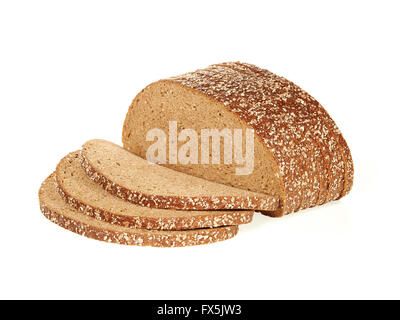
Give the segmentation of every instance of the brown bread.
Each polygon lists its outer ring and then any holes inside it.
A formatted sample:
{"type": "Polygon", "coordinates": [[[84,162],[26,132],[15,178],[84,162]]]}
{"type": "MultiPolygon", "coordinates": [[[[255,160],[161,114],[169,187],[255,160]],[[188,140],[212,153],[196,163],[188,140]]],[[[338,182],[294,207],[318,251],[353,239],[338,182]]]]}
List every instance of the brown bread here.
{"type": "Polygon", "coordinates": [[[160,247],[179,247],[206,244],[229,239],[235,236],[238,231],[238,226],[233,226],[182,231],[160,231],[128,228],[114,225],[96,220],[81,213],[64,202],[56,190],[55,174],[51,174],[43,183],[39,191],[39,199],[41,211],[47,219],[60,226],[75,233],[94,239],[109,242],[127,245],[149,246],[160,247]]]}
{"type": "Polygon", "coordinates": [[[253,215],[253,211],[195,211],[171,210],[151,208],[136,205],[121,199],[111,194],[89,178],[82,167],[80,161],[80,152],[72,152],[61,160],[57,167],[56,172],[57,189],[64,200],[78,210],[83,213],[98,220],[125,227],[158,230],[178,230],[207,228],[231,225],[237,225],[251,222],[253,215]]]}

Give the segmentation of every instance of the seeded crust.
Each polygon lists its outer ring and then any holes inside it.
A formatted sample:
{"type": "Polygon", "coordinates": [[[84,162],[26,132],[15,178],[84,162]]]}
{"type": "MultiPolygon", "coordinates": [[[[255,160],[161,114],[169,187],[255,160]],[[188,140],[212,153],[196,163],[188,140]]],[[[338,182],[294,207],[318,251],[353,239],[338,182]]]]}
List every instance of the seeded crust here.
{"type": "MultiPolygon", "coordinates": [[[[321,180],[319,168],[321,164],[317,156],[319,150],[311,132],[308,127],[306,122],[303,126],[302,135],[298,134],[291,134],[289,130],[287,130],[294,142],[294,147],[301,147],[301,151],[298,155],[302,164],[304,174],[300,178],[302,182],[301,186],[302,200],[295,210],[296,211],[310,207],[315,205],[319,197],[321,180]]],[[[250,65],[246,65],[238,62],[233,63],[223,63],[211,66],[214,67],[223,67],[228,68],[246,75],[245,81],[252,81],[257,86],[261,89],[256,93],[258,101],[264,99],[259,95],[271,90],[271,80],[259,73],[250,65]]],[[[297,111],[298,108],[291,108],[291,105],[285,101],[285,110],[295,112],[296,118],[293,117],[297,123],[293,124],[289,124],[295,127],[300,127],[304,118],[297,111]]],[[[295,172],[298,174],[301,172],[295,172]]]]}
{"type": "Polygon", "coordinates": [[[207,244],[232,238],[238,233],[238,226],[233,226],[204,229],[199,229],[184,231],[161,231],[126,228],[109,224],[84,215],[64,202],[57,192],[56,187],[55,175],[53,174],[43,182],[39,192],[39,196],[40,208],[44,216],[52,222],[66,229],[78,234],[97,240],[113,243],[128,245],[163,247],[180,247],[207,244]]]}
{"type": "Polygon", "coordinates": [[[104,140],[91,140],[84,144],[81,153],[81,164],[88,176],[110,193],[132,203],[151,208],[185,210],[231,210],[235,209],[273,211],[279,207],[279,199],[269,195],[247,191],[215,183],[153,164],[133,154],[119,146],[104,140]],[[153,190],[151,194],[148,190],[153,190]]]}
{"type": "Polygon", "coordinates": [[[131,228],[138,228],[154,230],[182,230],[208,228],[223,226],[236,225],[248,223],[252,221],[254,211],[186,211],[158,209],[143,207],[125,201],[110,194],[99,185],[92,181],[86,174],[80,163],[80,150],[69,154],[61,160],[57,167],[56,172],[57,190],[63,199],[74,208],[87,215],[98,220],[120,226],[131,228]]]}
{"type": "MultiPolygon", "coordinates": [[[[338,199],[340,195],[346,187],[346,180],[345,178],[348,170],[352,171],[352,161],[350,152],[343,137],[333,120],[322,106],[312,97],[302,89],[291,82],[279,76],[283,82],[289,83],[291,87],[309,97],[309,101],[304,106],[310,114],[314,125],[312,132],[312,135],[316,137],[320,150],[324,155],[326,166],[323,168],[328,170],[329,178],[329,189],[325,201],[323,201],[324,197],[322,196],[319,202],[321,204],[329,201],[338,199]]],[[[242,63],[241,64],[253,70],[258,74],[262,75],[267,79],[272,76],[277,76],[266,70],[262,69],[250,64],[242,63]]]]}
{"type": "MultiPolygon", "coordinates": [[[[285,83],[289,83],[294,91],[300,92],[309,97],[307,103],[303,104],[303,108],[299,108],[295,103],[292,109],[296,118],[293,126],[296,127],[301,124],[302,119],[306,119],[305,125],[304,136],[306,136],[308,141],[314,141],[308,145],[312,147],[312,152],[308,155],[314,163],[313,154],[319,163],[319,167],[323,169],[320,181],[324,182],[322,194],[319,198],[319,203],[321,204],[338,198],[344,188],[345,167],[342,158],[343,158],[342,147],[336,136],[336,131],[334,122],[323,107],[304,91],[293,83],[283,78],[277,76],[266,70],[262,69],[250,64],[236,62],[235,64],[252,71],[257,76],[261,76],[266,80],[267,88],[271,85],[271,79],[274,77],[285,83]],[[327,182],[329,186],[327,189],[327,182]]],[[[307,202],[302,207],[303,209],[315,205],[315,201],[307,202]]],[[[285,101],[285,108],[290,108],[289,103],[285,101]]]]}
{"type": "MultiPolygon", "coordinates": [[[[295,123],[290,125],[293,127],[300,127],[302,133],[293,135],[292,138],[295,141],[294,146],[301,147],[300,157],[301,157],[302,166],[307,169],[303,171],[303,174],[301,178],[302,184],[302,200],[300,206],[294,210],[297,210],[315,206],[319,198],[323,188],[325,179],[322,176],[321,166],[323,166],[323,161],[318,142],[314,138],[312,132],[313,127],[311,127],[309,118],[304,116],[304,112],[299,114],[297,108],[293,108],[286,99],[284,109],[282,111],[287,112],[292,111],[297,118],[295,123]]],[[[254,78],[260,83],[262,79],[263,86],[262,91],[271,91],[271,79],[268,77],[269,73],[265,74],[259,71],[257,67],[252,65],[238,62],[234,62],[232,63],[223,63],[218,65],[231,68],[235,70],[246,74],[254,78]]],[[[279,92],[277,88],[274,88],[274,93],[281,96],[287,94],[284,92],[279,92]]]]}
{"type": "Polygon", "coordinates": [[[350,150],[347,143],[336,124],[335,124],[332,119],[332,124],[334,128],[334,130],[340,143],[342,147],[342,152],[345,163],[346,170],[345,179],[345,185],[343,191],[338,199],[342,198],[343,197],[349,193],[353,185],[354,175],[354,167],[352,158],[350,150]]]}

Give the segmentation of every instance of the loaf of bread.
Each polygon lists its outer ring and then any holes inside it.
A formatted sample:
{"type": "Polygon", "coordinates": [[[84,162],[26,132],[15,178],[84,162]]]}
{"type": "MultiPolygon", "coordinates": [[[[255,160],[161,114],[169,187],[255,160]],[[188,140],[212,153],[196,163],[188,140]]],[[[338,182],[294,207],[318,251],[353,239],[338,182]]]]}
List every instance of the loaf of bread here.
{"type": "MultiPolygon", "coordinates": [[[[350,151],[341,133],[332,119],[323,107],[311,96],[295,84],[270,72],[248,64],[235,62],[213,65],[207,68],[152,83],[140,92],[132,102],[125,119],[122,138],[124,148],[145,159],[149,148],[153,143],[148,137],[148,133],[155,129],[168,133],[173,122],[176,131],[193,130],[199,133],[203,130],[241,129],[242,133],[251,128],[255,134],[254,143],[254,167],[252,173],[245,175],[236,174],[237,163],[179,163],[173,153],[168,152],[164,165],[172,169],[211,181],[250,191],[274,196],[280,198],[280,208],[267,214],[278,216],[321,204],[341,198],[350,191],[353,181],[353,164],[350,151]]],[[[175,141],[178,148],[184,145],[185,141],[175,141]]],[[[220,155],[225,151],[220,144],[220,155]]]]}
{"type": "Polygon", "coordinates": [[[66,229],[78,234],[94,239],[102,241],[128,245],[164,247],[177,247],[207,244],[232,238],[237,234],[238,226],[231,226],[214,228],[172,231],[162,231],[128,228],[115,225],[100,221],[83,214],[70,206],[61,198],[56,189],[55,175],[51,174],[42,184],[39,191],[39,196],[40,208],[44,216],[52,222],[66,229]]]}
{"type": "Polygon", "coordinates": [[[130,245],[169,247],[206,244],[231,238],[237,234],[239,225],[251,222],[255,210],[274,216],[280,216],[339,199],[349,193],[353,183],[353,164],[349,147],[335,123],[323,107],[311,96],[293,83],[268,71],[246,63],[234,62],[219,64],[150,84],[135,97],[125,118],[122,137],[124,148],[104,140],[92,140],[85,143],[81,151],[72,152],[62,159],[54,172],[42,183],[39,193],[40,208],[45,217],[62,227],[81,235],[98,240],[130,245]]]}
{"type": "Polygon", "coordinates": [[[82,166],[93,181],[99,184],[108,191],[124,200],[143,206],[165,209],[190,210],[220,210],[233,209],[276,210],[280,204],[278,198],[265,194],[257,193],[212,182],[150,163],[146,160],[137,156],[117,145],[104,140],[91,140],[84,144],[81,152],[82,166]]]}
{"type": "Polygon", "coordinates": [[[80,156],[80,152],[72,152],[61,160],[56,169],[56,173],[57,189],[62,198],[69,204],[82,213],[101,221],[124,227],[154,230],[185,230],[244,224],[251,222],[254,211],[237,210],[223,211],[224,210],[212,211],[194,211],[170,210],[151,208],[136,205],[114,196],[105,190],[98,184],[92,181],[81,166],[80,156]]]}

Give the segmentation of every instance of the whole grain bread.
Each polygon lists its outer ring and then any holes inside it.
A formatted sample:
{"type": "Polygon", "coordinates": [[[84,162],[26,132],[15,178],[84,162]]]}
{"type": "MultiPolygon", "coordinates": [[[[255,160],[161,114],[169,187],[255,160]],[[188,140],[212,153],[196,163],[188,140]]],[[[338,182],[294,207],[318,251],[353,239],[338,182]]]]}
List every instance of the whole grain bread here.
{"type": "Polygon", "coordinates": [[[105,190],[99,185],[91,180],[85,172],[81,165],[80,158],[80,152],[78,151],[69,154],[61,160],[56,169],[56,173],[57,189],[62,198],[69,204],[83,213],[98,220],[125,227],[158,230],[181,230],[218,227],[219,226],[237,225],[251,222],[253,215],[253,211],[236,210],[226,211],[190,211],[158,209],[139,206],[123,200],[111,194],[105,190]]]}
{"type": "MultiPolygon", "coordinates": [[[[272,86],[277,80],[287,82],[291,89],[301,94],[305,102],[301,108],[288,98],[284,102],[285,111],[293,113],[292,117],[286,121],[288,125],[301,130],[297,135],[300,139],[293,138],[297,145],[303,144],[303,164],[309,168],[302,177],[303,193],[303,201],[301,208],[303,209],[327,202],[339,198],[344,187],[345,167],[342,157],[341,146],[335,136],[334,128],[331,124],[331,119],[324,109],[309,95],[293,83],[270,72],[249,64],[235,62],[237,63],[224,63],[216,66],[230,67],[234,69],[251,75],[257,79],[262,79],[264,83],[264,92],[270,90],[272,86]],[[322,184],[320,188],[320,194],[316,198],[312,190],[316,184],[306,180],[314,176],[313,165],[319,168],[319,173],[323,175],[319,179],[322,184]],[[288,122],[293,120],[293,124],[288,122]]],[[[288,93],[284,91],[278,94],[280,95],[288,93]]]]}
{"type": "Polygon", "coordinates": [[[253,128],[256,134],[255,143],[255,160],[253,173],[247,176],[234,175],[235,165],[185,164],[170,164],[167,158],[166,166],[173,169],[212,181],[256,192],[266,193],[281,198],[280,209],[269,213],[275,215],[281,215],[334,200],[348,193],[352,185],[353,173],[351,156],[342,135],[327,112],[313,97],[291,82],[270,72],[249,64],[237,63],[227,63],[213,66],[150,84],[135,97],[128,111],[124,124],[122,140],[126,149],[141,157],[145,157],[148,148],[152,142],[146,141],[146,133],[155,127],[168,132],[168,121],[177,121],[179,131],[188,128],[198,132],[202,129],[240,129],[253,128]]]}
{"type": "MultiPolygon", "coordinates": [[[[328,192],[325,202],[319,201],[321,204],[329,201],[338,199],[343,196],[343,192],[351,190],[353,165],[351,155],[343,136],[333,120],[324,108],[311,96],[292,82],[280,77],[285,82],[289,83],[290,86],[307,97],[307,102],[303,106],[311,116],[309,125],[314,129],[308,131],[319,146],[320,150],[323,154],[326,165],[323,169],[327,169],[330,176],[328,192]],[[347,179],[348,174],[352,177],[347,179]]],[[[237,63],[251,70],[256,74],[261,76],[268,81],[271,77],[279,77],[268,71],[246,63],[237,63]]]]}
{"type": "Polygon", "coordinates": [[[276,210],[279,205],[278,197],[243,190],[212,182],[176,171],[151,163],[112,143],[104,140],[91,140],[84,144],[81,153],[81,164],[90,178],[111,193],[127,201],[137,204],[154,208],[188,210],[212,210],[235,209],[266,210],[276,210]]]}
{"type": "MultiPolygon", "coordinates": [[[[303,168],[308,168],[308,170],[304,170],[304,174],[299,178],[301,181],[301,188],[302,200],[294,210],[295,211],[309,207],[316,203],[324,186],[321,185],[320,168],[323,163],[322,159],[318,158],[314,152],[317,147],[317,143],[314,139],[306,125],[301,122],[306,121],[309,123],[310,116],[304,116],[305,108],[296,113],[297,109],[293,107],[287,99],[285,105],[286,112],[294,112],[294,118],[284,120],[283,125],[287,128],[303,125],[304,129],[302,135],[297,134],[292,130],[287,129],[287,135],[290,135],[296,146],[303,145],[302,152],[290,156],[295,156],[300,157],[301,164],[303,168]],[[290,123],[291,120],[296,122],[296,124],[290,123]]],[[[243,77],[244,81],[251,83],[254,87],[258,87],[260,90],[254,91],[255,99],[260,100],[264,99],[260,95],[272,90],[277,90],[271,86],[275,83],[271,78],[272,73],[263,74],[254,69],[253,66],[237,62],[231,63],[223,63],[212,66],[215,72],[221,72],[222,68],[228,68],[234,71],[223,71],[232,74],[236,72],[241,74],[237,76],[243,77]]],[[[279,116],[280,109],[271,109],[270,113],[279,116]]],[[[287,94],[283,90],[280,95],[287,94]]],[[[295,172],[292,174],[299,174],[302,172],[295,172]]],[[[291,152],[297,152],[294,148],[291,152]]]]}
{"type": "Polygon", "coordinates": [[[66,229],[78,234],[94,239],[109,242],[127,245],[149,246],[160,247],[179,247],[206,244],[229,239],[235,236],[238,230],[238,226],[232,226],[182,231],[162,231],[139,229],[135,229],[114,225],[94,219],[83,214],[70,206],[61,198],[56,189],[55,175],[51,174],[43,183],[39,191],[39,200],[41,210],[44,216],[52,222],[66,229]]]}

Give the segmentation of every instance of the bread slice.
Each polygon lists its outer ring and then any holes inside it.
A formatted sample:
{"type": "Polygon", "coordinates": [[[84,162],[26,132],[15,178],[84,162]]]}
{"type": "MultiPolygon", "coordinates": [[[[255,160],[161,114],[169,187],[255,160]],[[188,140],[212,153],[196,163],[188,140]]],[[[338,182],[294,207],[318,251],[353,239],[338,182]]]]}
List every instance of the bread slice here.
{"type": "MultiPolygon", "coordinates": [[[[351,173],[347,173],[352,165],[351,159],[344,151],[343,143],[344,139],[331,118],[317,101],[303,90],[291,82],[268,71],[246,64],[234,64],[234,67],[217,65],[160,81],[150,84],[135,97],[128,111],[124,124],[122,140],[124,148],[141,157],[145,157],[149,146],[154,142],[146,141],[146,134],[155,127],[168,133],[170,120],[178,123],[178,130],[193,129],[198,133],[203,129],[255,129],[255,151],[254,172],[249,175],[235,175],[235,166],[231,164],[226,165],[198,164],[173,164],[168,157],[166,167],[212,181],[256,192],[260,192],[279,197],[281,201],[280,210],[270,213],[278,215],[285,214],[336,199],[348,188],[346,176],[351,180],[351,173]]],[[[178,141],[178,148],[185,143],[178,141]]]]}
{"type": "Polygon", "coordinates": [[[92,180],[98,183],[111,193],[127,201],[144,206],[155,208],[186,210],[211,210],[234,209],[267,210],[277,210],[280,201],[275,197],[264,194],[247,191],[215,183],[153,164],[108,141],[102,140],[91,140],[84,144],[81,153],[82,165],[92,180]]]}
{"type": "Polygon", "coordinates": [[[206,244],[229,239],[236,235],[238,231],[238,226],[232,226],[204,229],[199,229],[184,231],[160,231],[128,228],[114,225],[96,220],[81,213],[67,204],[63,200],[57,192],[56,187],[55,175],[53,174],[43,182],[39,191],[39,200],[41,210],[45,217],[54,223],[64,228],[73,232],[93,239],[127,245],[149,246],[160,247],[179,247],[206,244]]]}
{"type": "Polygon", "coordinates": [[[80,163],[80,152],[72,152],[61,160],[57,167],[56,172],[57,189],[59,193],[65,201],[81,212],[100,221],[131,228],[138,228],[158,230],[177,230],[207,228],[232,225],[237,225],[251,222],[254,211],[190,211],[158,209],[139,206],[123,200],[110,194],[99,185],[92,181],[86,174],[80,163]]]}

